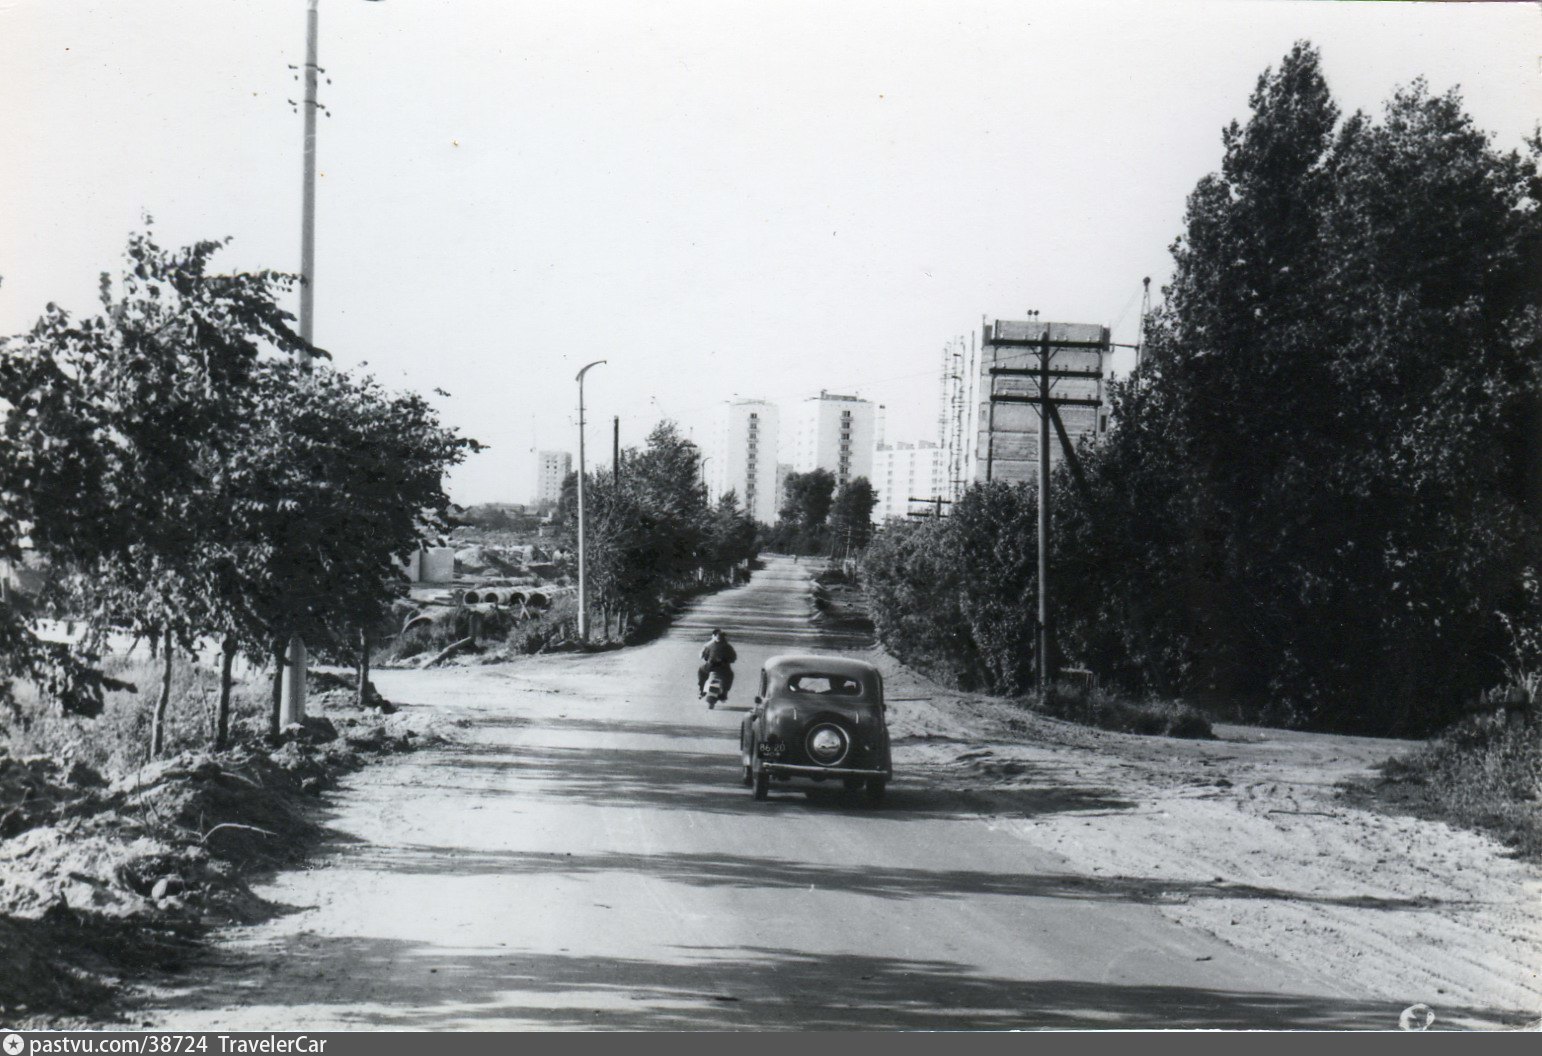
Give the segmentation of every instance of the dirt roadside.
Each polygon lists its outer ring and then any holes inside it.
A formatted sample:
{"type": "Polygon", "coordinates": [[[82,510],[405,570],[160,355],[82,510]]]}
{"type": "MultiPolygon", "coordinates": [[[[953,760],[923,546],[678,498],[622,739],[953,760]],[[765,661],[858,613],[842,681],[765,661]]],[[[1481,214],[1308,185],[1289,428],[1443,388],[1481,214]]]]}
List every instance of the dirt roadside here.
{"type": "Polygon", "coordinates": [[[316,798],[373,756],[395,754],[434,740],[435,717],[426,712],[353,708],[348,692],[314,697],[311,717],[272,746],[252,737],[225,751],[186,752],[152,763],[111,782],[81,763],[65,765],[45,756],[17,758],[0,749],[0,1023],[15,1029],[93,1028],[122,1017],[117,1002],[123,984],[148,974],[183,972],[211,926],[262,920],[277,911],[248,885],[268,873],[300,864],[325,833],[315,816],[316,798]]]}
{"type": "Polygon", "coordinates": [[[885,671],[898,761],[977,792],[982,814],[1026,841],[1064,856],[1075,871],[1129,881],[1132,890],[1174,921],[1329,976],[1352,979],[1392,1002],[1428,1004],[1439,1020],[1442,1006],[1521,1010],[1501,1023],[1469,1023],[1449,1016],[1445,1026],[1542,1026],[1542,869],[1518,860],[1492,838],[1417,818],[1390,816],[1355,805],[1340,787],[1343,781],[1364,778],[1387,757],[1417,748],[1414,742],[1219,725],[1214,742],[1145,737],[1089,729],[1033,715],[1004,702],[944,689],[875,649],[871,658],[885,671]],[[1091,791],[1119,805],[1086,812],[1005,812],[992,793],[1036,788],[1091,791]]]}
{"type": "MultiPolygon", "coordinates": [[[[857,651],[885,670],[900,787],[912,783],[963,793],[967,826],[976,812],[986,825],[1064,860],[1065,875],[1091,878],[1124,901],[1148,905],[1179,925],[1377,995],[1394,1009],[1425,1002],[1442,1028],[1535,1026],[1542,1004],[1537,972],[1542,941],[1542,875],[1489,838],[1422,821],[1374,813],[1339,794],[1338,782],[1365,774],[1388,755],[1416,747],[1408,742],[1221,726],[1218,740],[1202,742],[1116,734],[1040,718],[1008,703],[943,689],[876,650],[857,651]],[[1454,1009],[1505,1010],[1491,1016],[1463,1016],[1454,1009]],[[1036,812],[1035,802],[1060,804],[1036,812]]],[[[398,699],[415,702],[395,718],[468,716],[517,741],[521,708],[567,710],[567,700],[615,699],[617,680],[636,686],[641,653],[621,650],[584,656],[546,656],[465,673],[401,672],[398,699]]],[[[390,866],[390,849],[406,827],[431,845],[451,805],[477,810],[503,791],[504,771],[486,764],[455,772],[453,796],[404,798],[402,782],[430,759],[379,768],[346,791],[361,846],[386,855],[387,864],[348,874],[332,862],[350,896],[370,885],[406,885],[398,904],[429,905],[444,876],[390,866]]],[[[313,916],[288,922],[296,937],[277,927],[239,928],[235,945],[278,941],[284,951],[323,949],[323,937],[372,935],[377,921],[359,921],[353,897],[318,901],[305,873],[289,872],[262,892],[267,898],[320,907],[313,916]]],[[[388,1013],[438,994],[419,980],[400,990],[395,952],[405,936],[431,948],[444,930],[414,914],[377,961],[372,984],[400,999],[381,1006],[388,1013]]],[[[162,933],[116,937],[104,922],[101,934],[112,944],[153,938],[144,967],[184,980],[193,959],[173,916],[162,933]]],[[[312,994],[311,968],[328,967],[327,1000],[312,1012],[333,1012],[378,999],[327,964],[285,956],[301,994],[312,994]]],[[[698,781],[700,773],[673,748],[653,757],[659,776],[634,788],[679,808],[679,780],[698,781]]],[[[238,1007],[251,999],[241,964],[274,996],[287,993],[269,974],[268,960],[220,962],[231,996],[195,1006],[198,1018],[226,999],[238,1007]]],[[[460,879],[489,902],[470,901],[469,925],[480,929],[507,899],[504,864],[460,879]]],[[[594,795],[585,774],[564,754],[550,806],[594,795]]],[[[33,918],[39,929],[74,927],[75,911],[33,918]]],[[[33,936],[39,964],[61,932],[41,929],[33,936]]],[[[470,865],[499,845],[485,838],[471,848],[470,865]]],[[[59,861],[50,875],[71,882],[70,862],[59,861]]],[[[615,934],[608,928],[590,939],[607,950],[615,934]]],[[[602,790],[613,794],[615,774],[606,773],[602,790]]],[[[388,691],[398,673],[380,672],[388,691]]],[[[651,736],[681,736],[672,725],[651,736]]],[[[20,867],[0,861],[0,876],[20,867]]],[[[517,990],[530,979],[504,979],[517,990]]]]}

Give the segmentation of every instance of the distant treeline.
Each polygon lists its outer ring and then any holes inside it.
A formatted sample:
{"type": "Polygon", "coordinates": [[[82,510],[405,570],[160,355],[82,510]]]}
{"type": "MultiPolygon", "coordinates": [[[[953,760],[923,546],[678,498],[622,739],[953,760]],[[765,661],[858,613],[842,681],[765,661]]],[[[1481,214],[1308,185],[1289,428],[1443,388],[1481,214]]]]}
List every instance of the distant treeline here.
{"type": "MultiPolygon", "coordinates": [[[[1506,687],[1535,695],[1542,657],[1537,571],[1542,565],[1542,222],[1537,140],[1523,153],[1497,151],[1465,113],[1457,94],[1431,95],[1421,81],[1395,94],[1378,120],[1359,112],[1342,119],[1326,88],[1315,49],[1302,43],[1257,82],[1248,123],[1225,129],[1222,167],[1192,191],[1165,303],[1148,322],[1141,369],[1109,390],[1114,427],[1102,444],[1081,448],[1085,488],[1062,467],[1053,481],[1052,626],[1062,655],[1126,690],[1253,703],[1276,719],[1333,729],[1420,734],[1455,718],[1478,694],[1506,687]]],[[[897,654],[967,684],[1015,694],[1032,684],[1036,575],[1036,497],[1026,487],[976,485],[945,519],[892,528],[872,544],[864,563],[879,635],[897,654]]]]}
{"type": "Polygon", "coordinates": [[[856,477],[837,487],[836,477],[826,469],[818,468],[804,473],[789,473],[784,482],[777,524],[761,527],[761,544],[766,549],[782,553],[827,556],[838,559],[859,553],[866,545],[872,533],[871,515],[879,500],[867,477],[856,477]]]}
{"type": "MultiPolygon", "coordinates": [[[[701,478],[701,455],[695,444],[680,435],[674,422],[662,421],[653,429],[642,448],[623,448],[617,468],[586,474],[584,493],[586,571],[589,597],[599,633],[624,638],[638,628],[660,621],[677,600],[702,588],[728,584],[757,554],[755,522],[739,506],[737,496],[730,491],[712,504],[701,478]]],[[[577,551],[577,473],[570,473],[564,482],[557,514],[565,545],[577,551]]]]}

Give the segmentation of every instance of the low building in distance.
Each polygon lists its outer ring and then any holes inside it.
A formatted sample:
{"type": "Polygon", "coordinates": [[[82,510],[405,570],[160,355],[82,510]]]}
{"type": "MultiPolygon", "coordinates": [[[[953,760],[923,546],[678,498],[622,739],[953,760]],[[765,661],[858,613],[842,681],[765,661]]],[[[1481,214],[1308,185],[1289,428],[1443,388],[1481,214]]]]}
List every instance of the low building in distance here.
{"type": "Polygon", "coordinates": [[[946,451],[935,443],[923,441],[916,443],[879,444],[873,455],[873,476],[869,479],[875,489],[878,503],[873,510],[872,521],[880,524],[889,519],[905,519],[912,513],[935,514],[935,506],[914,499],[933,500],[944,495],[947,471],[946,451]]]}

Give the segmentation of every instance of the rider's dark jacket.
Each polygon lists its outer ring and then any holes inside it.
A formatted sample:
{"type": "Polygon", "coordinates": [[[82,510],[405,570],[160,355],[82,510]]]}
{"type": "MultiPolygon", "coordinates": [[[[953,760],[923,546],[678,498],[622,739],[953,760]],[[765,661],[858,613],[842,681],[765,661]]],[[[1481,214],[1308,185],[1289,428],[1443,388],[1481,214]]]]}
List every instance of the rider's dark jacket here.
{"type": "Polygon", "coordinates": [[[724,667],[737,661],[737,655],[731,644],[722,639],[715,639],[708,642],[701,651],[701,659],[711,668],[724,667]]]}

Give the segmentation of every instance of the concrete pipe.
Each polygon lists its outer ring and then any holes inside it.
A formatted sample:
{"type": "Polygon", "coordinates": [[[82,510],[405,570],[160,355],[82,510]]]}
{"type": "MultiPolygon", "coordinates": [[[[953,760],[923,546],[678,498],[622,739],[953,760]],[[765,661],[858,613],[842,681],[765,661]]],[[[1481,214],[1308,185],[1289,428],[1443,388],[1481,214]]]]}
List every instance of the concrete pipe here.
{"type": "Polygon", "coordinates": [[[415,614],[405,622],[401,630],[403,634],[415,627],[431,624],[433,622],[432,617],[426,614],[415,614]]]}

